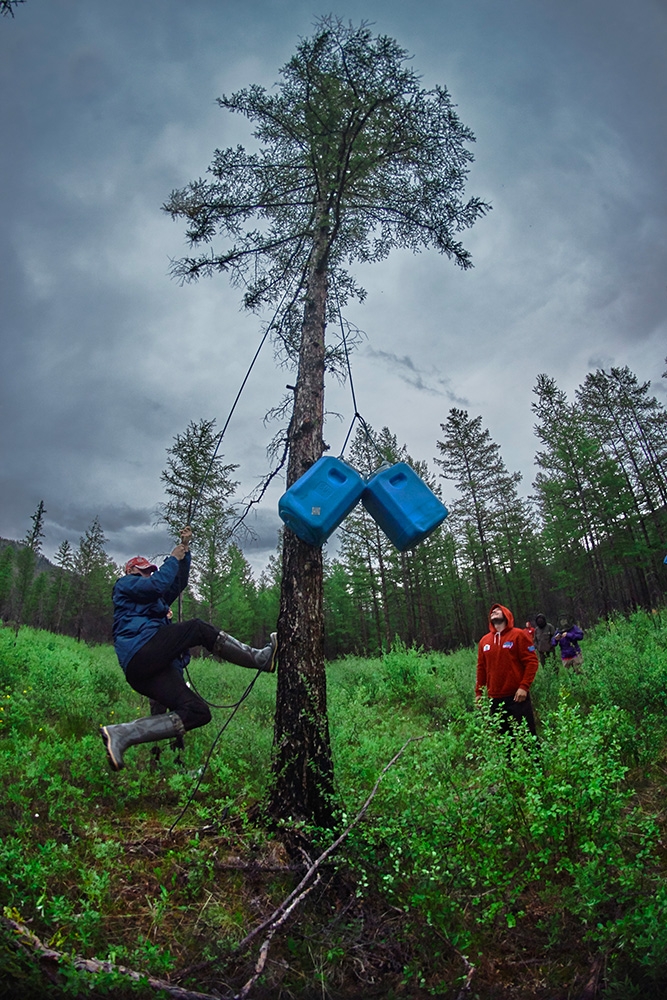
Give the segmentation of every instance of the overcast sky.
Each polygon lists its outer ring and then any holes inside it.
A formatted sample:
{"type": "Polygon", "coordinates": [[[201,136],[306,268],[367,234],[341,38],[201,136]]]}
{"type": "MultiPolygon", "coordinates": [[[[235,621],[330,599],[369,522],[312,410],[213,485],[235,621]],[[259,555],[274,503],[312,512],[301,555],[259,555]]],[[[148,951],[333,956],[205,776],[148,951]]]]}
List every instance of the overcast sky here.
{"type": "MultiPolygon", "coordinates": [[[[171,543],[154,524],[167,448],[190,421],[215,417],[221,428],[261,336],[259,318],[241,313],[238,292],[221,276],[180,287],[168,274],[170,260],[186,252],[183,222],[172,222],[160,208],[172,190],[205,173],[215,149],[245,141],[241,122],[216,106],[215,98],[257,82],[271,87],[301,37],[311,34],[316,16],[331,12],[355,23],[366,20],[409,50],[426,87],[444,83],[477,138],[467,192],[493,204],[493,210],[463,237],[476,267],[465,273],[437,254],[400,254],[357,273],[369,296],[347,313],[367,334],[352,362],[359,411],[377,429],[387,424],[414,457],[432,462],[441,425],[453,405],[481,415],[510,470],[520,470],[529,494],[536,446],[530,406],[536,375],[548,371],[570,395],[595,367],[628,364],[665,401],[666,316],[667,8],[663,0],[372,0],[345,0],[334,7],[292,0],[28,0],[0,22],[1,143],[0,154],[0,380],[0,537],[23,538],[40,499],[47,505],[45,552],[50,557],[66,537],[74,547],[94,516],[99,516],[113,558],[164,553],[171,543]]],[[[267,471],[266,445],[277,428],[263,424],[264,413],[281,398],[290,374],[277,369],[267,346],[249,382],[222,446],[226,462],[237,462],[242,495],[267,471]]],[[[259,538],[247,554],[256,570],[276,547],[278,486],[265,500],[253,525],[259,538]]],[[[353,411],[348,389],[331,385],[326,406],[344,419],[329,418],[325,436],[334,454],[339,453],[353,411]]]]}

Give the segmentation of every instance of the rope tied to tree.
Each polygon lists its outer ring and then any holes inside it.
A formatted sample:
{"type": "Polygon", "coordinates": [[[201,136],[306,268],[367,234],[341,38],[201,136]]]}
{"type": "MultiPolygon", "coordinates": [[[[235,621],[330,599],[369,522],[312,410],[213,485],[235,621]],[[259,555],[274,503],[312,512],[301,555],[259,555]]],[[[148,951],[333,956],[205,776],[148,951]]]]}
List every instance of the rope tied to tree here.
{"type": "Polygon", "coordinates": [[[354,414],[340,453],[338,457],[343,460],[345,450],[355,424],[358,420],[361,425],[367,440],[378,455],[382,462],[386,461],[386,457],[378,445],[370,431],[369,426],[359,411],[357,403],[346,332],[336,283],[332,279],[332,284],[336,300],[336,305],[341,331],[341,335],[354,410],[354,414]]]}

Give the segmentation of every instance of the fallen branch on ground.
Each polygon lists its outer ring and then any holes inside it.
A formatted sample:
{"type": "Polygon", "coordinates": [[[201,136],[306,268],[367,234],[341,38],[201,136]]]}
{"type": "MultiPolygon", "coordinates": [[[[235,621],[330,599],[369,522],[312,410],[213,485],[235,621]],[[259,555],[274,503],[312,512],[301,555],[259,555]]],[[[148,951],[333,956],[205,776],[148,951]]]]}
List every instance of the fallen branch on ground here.
{"type": "Polygon", "coordinates": [[[425,736],[420,737],[411,737],[385,766],[380,773],[372,790],[359,812],[340,835],[312,864],[298,885],[265,921],[252,930],[239,944],[235,950],[236,953],[242,952],[257,935],[270,926],[281,916],[286,907],[290,905],[293,899],[300,894],[313,876],[322,865],[336,850],[363,817],[376,794],[383,776],[400,758],[410,744],[423,740],[425,736]]]}
{"type": "Polygon", "coordinates": [[[420,741],[426,737],[411,737],[381,771],[372,790],[361,809],[335,841],[312,863],[299,884],[274,911],[269,918],[260,924],[241,941],[235,950],[236,954],[242,952],[264,929],[269,931],[261,946],[253,975],[233,1000],[246,1000],[250,990],[261,974],[266,963],[272,937],[279,928],[308,894],[322,880],[318,870],[340,845],[363,817],[376,794],[383,776],[400,758],[410,743],[420,741]],[[311,885],[308,884],[317,872],[317,877],[311,885]]]}
{"type": "Polygon", "coordinates": [[[463,1000],[470,993],[472,980],[476,970],[476,966],[470,963],[467,957],[459,952],[459,954],[465,965],[467,974],[463,985],[456,999],[457,1000],[463,1000]]]}
{"type": "Polygon", "coordinates": [[[314,882],[300,893],[292,902],[283,913],[281,917],[272,925],[264,941],[261,946],[253,975],[233,1000],[245,1000],[253,986],[263,971],[268,955],[271,940],[278,928],[286,921],[293,911],[321,880],[321,875],[318,875],[314,882]]]}
{"type": "Polygon", "coordinates": [[[115,973],[126,977],[133,982],[142,982],[154,989],[164,991],[177,1000],[221,1000],[220,996],[188,990],[152,976],[132,970],[114,963],[64,954],[48,947],[25,925],[3,915],[0,920],[3,926],[14,934],[17,945],[32,956],[37,954],[44,970],[52,979],[58,970],[58,966],[67,965],[78,971],[95,974],[106,973],[115,973]]]}

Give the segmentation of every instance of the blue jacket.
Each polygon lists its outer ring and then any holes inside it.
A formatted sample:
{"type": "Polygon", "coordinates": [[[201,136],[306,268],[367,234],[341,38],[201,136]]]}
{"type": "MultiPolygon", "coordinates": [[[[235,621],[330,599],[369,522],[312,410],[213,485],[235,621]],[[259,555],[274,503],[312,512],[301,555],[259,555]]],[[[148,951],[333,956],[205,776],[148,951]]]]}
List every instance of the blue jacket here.
{"type": "Polygon", "coordinates": [[[126,575],[118,579],[113,589],[114,618],[113,627],[113,642],[120,664],[124,671],[135,653],[161,628],[168,624],[167,614],[170,606],[187,585],[188,581],[191,557],[188,551],[181,561],[170,555],[160,568],[149,577],[133,574],[126,575]]]}

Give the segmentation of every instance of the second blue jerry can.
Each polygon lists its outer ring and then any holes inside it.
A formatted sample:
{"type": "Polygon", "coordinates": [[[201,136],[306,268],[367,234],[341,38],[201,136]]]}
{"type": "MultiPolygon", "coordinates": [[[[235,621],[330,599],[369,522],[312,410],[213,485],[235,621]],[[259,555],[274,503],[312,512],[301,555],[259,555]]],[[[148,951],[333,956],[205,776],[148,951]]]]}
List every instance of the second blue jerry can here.
{"type": "Polygon", "coordinates": [[[360,499],[365,487],[364,481],[356,470],[340,459],[330,456],[323,456],[282,495],[278,506],[279,514],[284,523],[302,540],[314,546],[321,546],[352,509],[360,499]]]}
{"type": "Polygon", "coordinates": [[[447,516],[448,510],[408,464],[400,462],[391,466],[383,467],[370,478],[362,496],[363,505],[399,551],[410,549],[426,538],[447,516]]]}

